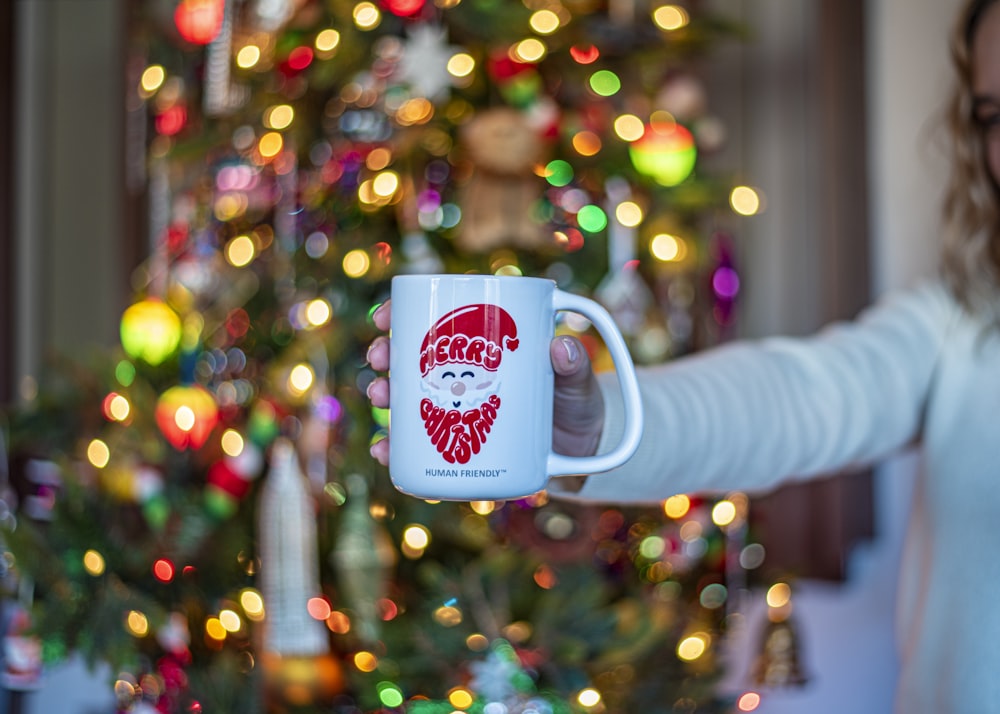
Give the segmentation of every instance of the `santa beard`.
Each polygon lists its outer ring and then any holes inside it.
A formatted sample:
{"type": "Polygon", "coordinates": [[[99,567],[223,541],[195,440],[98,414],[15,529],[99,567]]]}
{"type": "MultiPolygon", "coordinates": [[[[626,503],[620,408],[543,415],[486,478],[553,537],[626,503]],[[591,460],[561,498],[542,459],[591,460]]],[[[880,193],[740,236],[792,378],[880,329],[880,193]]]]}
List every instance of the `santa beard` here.
{"type": "Polygon", "coordinates": [[[501,402],[500,397],[496,394],[491,394],[480,406],[463,411],[437,406],[430,398],[422,398],[420,405],[420,411],[428,436],[437,450],[448,463],[465,464],[480,451],[497,417],[501,402]]]}

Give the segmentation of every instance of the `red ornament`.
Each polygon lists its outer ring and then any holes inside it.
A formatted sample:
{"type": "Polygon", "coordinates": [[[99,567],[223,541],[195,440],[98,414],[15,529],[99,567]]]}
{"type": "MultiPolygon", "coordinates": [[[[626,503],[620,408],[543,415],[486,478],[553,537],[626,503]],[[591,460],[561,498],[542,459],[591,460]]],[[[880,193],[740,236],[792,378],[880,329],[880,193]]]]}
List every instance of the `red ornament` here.
{"type": "Polygon", "coordinates": [[[213,464],[209,469],[207,476],[208,484],[213,487],[238,500],[243,498],[249,490],[250,481],[239,473],[224,459],[213,464]]]}
{"type": "Polygon", "coordinates": [[[174,18],[175,25],[183,38],[191,43],[203,45],[212,42],[221,30],[224,18],[224,0],[181,0],[175,9],[174,18]]]}
{"type": "Polygon", "coordinates": [[[314,58],[313,50],[307,46],[301,46],[294,49],[290,52],[287,62],[290,68],[297,71],[301,71],[307,68],[312,62],[314,58]]]}
{"type": "Polygon", "coordinates": [[[187,114],[185,106],[180,104],[175,104],[165,110],[156,116],[155,121],[156,131],[160,134],[166,136],[171,136],[175,135],[181,131],[186,123],[187,119],[187,114]]]}
{"type": "Polygon", "coordinates": [[[587,45],[575,45],[570,48],[569,52],[572,58],[579,64],[586,65],[593,63],[600,57],[600,51],[595,45],[589,44],[587,45]]]}
{"type": "Polygon", "coordinates": [[[190,448],[196,450],[205,443],[218,421],[218,408],[212,395],[203,387],[196,385],[180,385],[171,388],[162,394],[155,409],[155,419],[161,431],[174,448],[181,450],[190,448]]]}
{"type": "Polygon", "coordinates": [[[512,80],[520,76],[534,71],[536,65],[529,63],[521,62],[514,59],[506,52],[496,52],[489,59],[487,65],[489,76],[495,81],[502,84],[512,80]]]}
{"type": "Polygon", "coordinates": [[[384,5],[392,14],[402,17],[407,17],[415,15],[424,7],[426,0],[384,0],[384,5]]]}

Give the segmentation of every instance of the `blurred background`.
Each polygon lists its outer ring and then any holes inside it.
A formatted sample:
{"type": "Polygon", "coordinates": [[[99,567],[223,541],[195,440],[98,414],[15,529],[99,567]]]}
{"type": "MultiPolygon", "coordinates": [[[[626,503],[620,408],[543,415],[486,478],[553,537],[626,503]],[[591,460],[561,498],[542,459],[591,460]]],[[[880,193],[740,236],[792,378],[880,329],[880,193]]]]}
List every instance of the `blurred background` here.
{"type": "MultiPolygon", "coordinates": [[[[933,271],[943,162],[935,134],[948,89],[947,38],[957,0],[654,1],[332,0],[14,0],[0,8],[0,398],[4,411],[3,712],[197,711],[416,712],[640,711],[889,712],[896,674],[893,621],[896,575],[914,457],[770,494],[689,495],[654,509],[576,508],[534,498],[515,503],[427,504],[396,494],[366,453],[387,417],[366,407],[364,349],[375,333],[369,317],[397,272],[468,271],[545,276],[604,302],[620,324],[638,363],[657,363],[740,337],[807,333],[933,271]]],[[[582,336],[600,366],[606,355],[586,326],[567,321],[558,329],[582,336]]]]}

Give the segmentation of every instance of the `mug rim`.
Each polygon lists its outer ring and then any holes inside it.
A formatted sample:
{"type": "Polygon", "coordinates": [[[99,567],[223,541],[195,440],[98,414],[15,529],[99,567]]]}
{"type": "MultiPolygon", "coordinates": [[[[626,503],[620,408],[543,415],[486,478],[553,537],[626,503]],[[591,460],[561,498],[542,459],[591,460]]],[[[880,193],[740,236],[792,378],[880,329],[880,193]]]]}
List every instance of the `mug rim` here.
{"type": "Polygon", "coordinates": [[[430,279],[460,279],[483,280],[495,280],[503,282],[509,282],[513,281],[522,282],[526,281],[547,283],[555,285],[556,281],[550,278],[534,276],[497,275],[489,274],[465,273],[433,273],[431,274],[415,274],[397,275],[392,277],[392,282],[398,281],[405,282],[409,282],[430,279]]]}

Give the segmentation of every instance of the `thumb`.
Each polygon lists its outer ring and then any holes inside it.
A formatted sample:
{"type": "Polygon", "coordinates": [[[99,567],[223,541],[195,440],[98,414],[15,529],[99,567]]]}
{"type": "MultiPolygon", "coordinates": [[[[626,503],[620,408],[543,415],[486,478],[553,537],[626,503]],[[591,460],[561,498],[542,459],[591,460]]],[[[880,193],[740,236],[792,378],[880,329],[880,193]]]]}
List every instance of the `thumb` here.
{"type": "Polygon", "coordinates": [[[592,369],[589,356],[579,340],[569,336],[559,336],[550,343],[550,355],[555,375],[553,422],[553,447],[557,452],[577,456],[595,454],[603,426],[604,416],[603,398],[592,369]]]}

